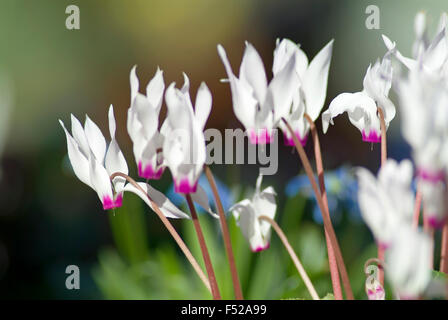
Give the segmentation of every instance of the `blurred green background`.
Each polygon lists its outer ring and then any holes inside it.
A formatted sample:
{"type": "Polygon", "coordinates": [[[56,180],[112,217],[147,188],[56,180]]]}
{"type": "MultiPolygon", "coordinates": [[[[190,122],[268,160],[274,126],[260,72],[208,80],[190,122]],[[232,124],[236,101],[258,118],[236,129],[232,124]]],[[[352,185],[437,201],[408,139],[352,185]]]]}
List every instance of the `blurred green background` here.
{"type": "MultiPolygon", "coordinates": [[[[335,39],[327,96],[327,103],[339,93],[360,91],[367,66],[386,52],[380,36],[383,32],[396,41],[403,54],[410,55],[413,38],[413,18],[418,10],[427,10],[429,26],[434,30],[441,12],[448,9],[446,0],[420,1],[398,0],[394,1],[238,0],[106,1],[0,0],[0,73],[9,78],[12,85],[12,107],[6,125],[5,147],[1,154],[0,203],[0,298],[34,298],[89,299],[93,298],[164,299],[209,298],[208,294],[155,215],[134,195],[126,195],[123,207],[113,212],[103,212],[95,193],[74,177],[67,159],[65,138],[57,120],[69,121],[70,112],[83,121],[85,112],[107,133],[107,108],[112,102],[116,113],[119,143],[124,151],[134,177],[136,173],[130,140],[125,129],[127,109],[129,105],[129,70],[137,63],[142,88],[160,65],[164,71],[166,85],[174,81],[181,84],[183,71],[190,75],[193,93],[204,80],[213,93],[214,103],[208,126],[220,129],[241,127],[232,112],[229,86],[218,81],[226,75],[215,46],[220,42],[226,49],[234,70],[238,69],[246,40],[254,44],[261,55],[270,76],[275,39],[287,37],[299,43],[311,59],[331,38],[335,39]],[[65,267],[70,264],[79,265],[81,272],[81,290],[65,289],[65,267]],[[65,8],[71,4],[80,6],[81,30],[67,30],[65,8]],[[373,3],[380,8],[380,30],[367,30],[365,8],[373,3]]],[[[291,196],[285,194],[285,182],[299,174],[298,158],[289,148],[281,147],[279,173],[265,178],[264,186],[272,184],[279,193],[277,218],[303,262],[321,297],[331,291],[322,225],[313,216],[313,203],[302,194],[291,196]]],[[[273,233],[271,250],[253,255],[232,219],[228,218],[245,297],[253,299],[310,298],[277,236],[273,233]]],[[[380,148],[362,142],[359,133],[344,116],[335,120],[336,124],[321,139],[325,168],[332,169],[345,165],[362,165],[377,171],[380,148]]],[[[371,235],[360,220],[341,209],[335,225],[356,297],[364,299],[362,263],[375,253],[371,235]]],[[[218,226],[209,216],[203,215],[201,219],[224,298],[233,298],[232,288],[218,226]]],[[[238,199],[249,194],[257,175],[257,165],[214,165],[213,171],[238,199]]],[[[398,159],[409,157],[409,150],[400,135],[400,121],[396,118],[389,130],[389,156],[398,159]]],[[[201,262],[196,238],[188,220],[174,223],[201,262]]],[[[153,185],[161,190],[168,190],[171,177],[167,174],[153,185]]]]}

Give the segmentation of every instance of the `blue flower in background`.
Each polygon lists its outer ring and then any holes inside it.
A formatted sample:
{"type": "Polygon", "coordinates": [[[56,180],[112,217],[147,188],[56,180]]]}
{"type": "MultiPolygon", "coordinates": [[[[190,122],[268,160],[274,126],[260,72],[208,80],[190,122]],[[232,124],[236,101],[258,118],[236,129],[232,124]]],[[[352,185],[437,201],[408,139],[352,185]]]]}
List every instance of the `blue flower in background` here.
{"type": "MultiPolygon", "coordinates": [[[[356,179],[347,167],[343,166],[335,170],[326,172],[324,176],[325,183],[329,208],[332,219],[336,222],[340,220],[342,211],[346,210],[354,220],[360,220],[360,213],[357,201],[357,194],[358,188],[356,179]]],[[[314,194],[307,176],[305,174],[292,178],[288,183],[285,190],[288,197],[292,197],[300,194],[313,202],[313,218],[316,222],[323,223],[321,213],[314,196],[314,194]]]]}
{"type": "MultiPolygon", "coordinates": [[[[225,213],[227,213],[229,209],[235,202],[235,198],[233,194],[229,188],[221,181],[215,177],[215,181],[217,186],[218,191],[225,213]]],[[[215,206],[213,192],[208,182],[207,178],[202,174],[198,181],[199,184],[205,191],[209,200],[209,203],[214,211],[216,212],[216,208],[215,206]]],[[[174,192],[174,186],[172,183],[168,190],[167,197],[177,206],[181,205],[186,204],[186,200],[181,194],[174,192]]],[[[198,212],[205,212],[200,206],[196,206],[198,212]]]]}

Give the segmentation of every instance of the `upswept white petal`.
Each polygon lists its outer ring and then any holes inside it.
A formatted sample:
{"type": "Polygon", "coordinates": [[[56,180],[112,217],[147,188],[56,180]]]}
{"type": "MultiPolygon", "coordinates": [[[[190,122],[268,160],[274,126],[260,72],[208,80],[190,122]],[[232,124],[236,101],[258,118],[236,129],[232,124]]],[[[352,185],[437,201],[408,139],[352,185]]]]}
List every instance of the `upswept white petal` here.
{"type": "Polygon", "coordinates": [[[363,81],[364,91],[376,101],[378,107],[379,107],[383,110],[386,127],[390,123],[395,116],[396,112],[396,108],[388,96],[391,86],[393,73],[391,59],[392,52],[390,49],[384,56],[381,62],[378,60],[373,66],[369,66],[363,81]]]}
{"type": "Polygon", "coordinates": [[[137,76],[136,71],[137,66],[135,65],[134,65],[130,73],[130,78],[131,96],[131,106],[136,96],[139,91],[139,80],[137,76]]]}
{"type": "Polygon", "coordinates": [[[168,136],[164,137],[163,146],[163,155],[167,165],[170,169],[174,179],[176,192],[185,193],[191,193],[196,191],[198,179],[206,159],[205,142],[203,131],[203,127],[210,111],[211,97],[206,97],[209,93],[208,88],[201,86],[198,93],[196,115],[194,113],[188,93],[184,88],[180,90],[176,88],[174,82],[167,88],[165,96],[168,109],[168,125],[164,128],[169,128],[169,132],[168,136]]]}
{"type": "Polygon", "coordinates": [[[274,110],[274,122],[279,122],[282,117],[286,117],[290,113],[294,94],[299,88],[300,81],[295,69],[296,59],[297,61],[296,54],[293,54],[283,68],[277,73],[269,84],[267,96],[264,108],[267,111],[274,110]]]}
{"type": "Polygon", "coordinates": [[[201,131],[203,131],[207,120],[210,114],[212,106],[212,96],[210,91],[205,82],[202,82],[197,92],[195,103],[195,117],[197,121],[201,128],[201,131]]]}
{"type": "Polygon", "coordinates": [[[272,71],[274,76],[280,71],[281,71],[288,62],[291,56],[295,54],[296,56],[296,63],[295,65],[297,73],[302,79],[308,66],[308,59],[305,53],[301,50],[299,45],[288,39],[282,39],[281,42],[278,38],[276,42],[276,47],[274,51],[274,57],[272,71]]]}
{"type": "Polygon", "coordinates": [[[131,106],[132,109],[135,110],[136,115],[136,119],[140,122],[142,129],[146,139],[151,139],[154,135],[157,130],[158,126],[158,115],[155,110],[151,105],[144,95],[137,93],[137,94],[131,106]]]}
{"type": "Polygon", "coordinates": [[[105,162],[104,161],[106,150],[106,142],[104,137],[101,131],[97,125],[86,115],[86,119],[84,129],[85,135],[90,148],[97,161],[101,164],[105,162]]]}
{"type": "Polygon", "coordinates": [[[146,88],[146,96],[150,104],[155,110],[157,115],[159,115],[163,100],[163,96],[165,85],[163,75],[163,71],[158,68],[153,78],[149,82],[146,88]]]}
{"type": "Polygon", "coordinates": [[[150,186],[148,183],[138,182],[138,185],[144,189],[145,193],[144,193],[131,184],[127,184],[124,189],[124,191],[132,192],[138,196],[153,210],[154,209],[151,203],[148,198],[148,195],[157,205],[160,209],[163,214],[168,218],[181,219],[191,219],[188,215],[179,209],[162,193],[150,186]]]}
{"type": "Polygon", "coordinates": [[[423,55],[422,59],[424,65],[428,70],[433,71],[440,71],[446,61],[448,57],[448,42],[446,36],[446,30],[442,29],[436,36],[427,49],[423,55]]]}
{"type": "Polygon", "coordinates": [[[90,148],[85,135],[84,130],[79,120],[72,114],[71,115],[71,131],[75,140],[85,157],[88,158],[88,156],[90,152],[90,148]]]}
{"type": "Polygon", "coordinates": [[[403,56],[397,48],[396,50],[396,44],[390,40],[387,36],[383,35],[382,34],[382,38],[388,50],[390,50],[401,63],[411,70],[417,67],[417,61],[413,59],[409,58],[403,56]]]}
{"type": "Polygon", "coordinates": [[[88,159],[84,156],[79,147],[79,146],[75,140],[70,134],[65,127],[64,123],[60,119],[59,122],[65,132],[67,143],[68,156],[72,167],[74,172],[78,179],[90,187],[94,188],[93,187],[90,180],[90,174],[89,163],[88,159]]]}
{"type": "Polygon", "coordinates": [[[261,58],[255,48],[250,43],[246,42],[246,47],[243,56],[240,68],[239,75],[239,79],[244,82],[248,84],[252,87],[255,97],[259,102],[263,102],[265,99],[267,87],[267,80],[264,66],[261,58]]]}
{"type": "Polygon", "coordinates": [[[111,184],[110,177],[108,173],[102,164],[91,154],[89,158],[90,172],[90,178],[91,184],[97,193],[99,198],[103,205],[103,209],[109,209],[114,207],[114,197],[111,184]]]}
{"type": "MultiPolygon", "coordinates": [[[[111,137],[111,141],[108,148],[105,159],[105,167],[109,175],[111,175],[116,172],[120,172],[128,175],[128,167],[124,156],[116,141],[115,136],[116,124],[112,104],[109,109],[108,117],[109,119],[109,128],[111,137]]],[[[117,192],[121,192],[123,188],[125,183],[125,179],[121,177],[115,177],[113,180],[114,187],[117,192]]]]}
{"type": "Polygon", "coordinates": [[[323,107],[326,97],[328,78],[334,40],[331,40],[314,58],[310,63],[302,80],[302,88],[306,105],[306,111],[313,121],[317,119],[323,107]]]}
{"type": "Polygon", "coordinates": [[[220,57],[224,65],[229,81],[231,89],[232,95],[232,99],[233,109],[235,114],[239,121],[243,124],[246,129],[254,127],[255,120],[255,116],[257,109],[257,101],[254,97],[252,92],[252,88],[246,83],[237,78],[233,73],[233,72],[224,49],[220,44],[217,48],[220,57]]]}

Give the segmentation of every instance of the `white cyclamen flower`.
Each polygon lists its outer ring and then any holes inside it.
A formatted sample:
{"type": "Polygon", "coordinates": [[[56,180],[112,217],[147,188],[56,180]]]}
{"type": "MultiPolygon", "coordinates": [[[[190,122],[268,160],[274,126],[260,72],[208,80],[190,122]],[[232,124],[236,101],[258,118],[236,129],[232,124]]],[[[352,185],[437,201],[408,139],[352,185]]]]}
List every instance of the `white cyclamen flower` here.
{"type": "Polygon", "coordinates": [[[412,148],[413,157],[417,167],[418,184],[422,193],[425,210],[425,218],[431,227],[438,228],[443,226],[446,215],[445,191],[446,185],[445,177],[448,166],[448,115],[448,86],[443,77],[427,71],[423,68],[417,68],[409,71],[408,77],[397,82],[397,93],[399,97],[403,136],[412,148]]]}
{"type": "Polygon", "coordinates": [[[404,160],[399,163],[389,158],[386,163],[381,168],[376,179],[366,168],[358,168],[357,173],[359,186],[358,195],[358,201],[362,216],[364,220],[372,232],[378,244],[385,248],[389,247],[397,227],[402,224],[411,225],[414,205],[414,195],[411,186],[413,175],[412,163],[408,160],[404,160]]]}
{"type": "Polygon", "coordinates": [[[409,225],[407,226],[403,225],[396,228],[390,248],[386,251],[385,256],[386,270],[385,274],[401,299],[417,299],[426,288],[431,280],[431,274],[432,270],[431,265],[433,246],[432,241],[429,236],[419,230],[415,230],[409,225]]]}
{"type": "MultiPolygon", "coordinates": [[[[306,144],[308,134],[310,127],[304,116],[306,112],[314,122],[318,118],[325,102],[326,96],[328,77],[334,40],[332,40],[324,47],[320,51],[310,63],[307,56],[301,49],[299,45],[288,39],[281,40],[277,39],[276,48],[274,52],[274,59],[272,71],[275,77],[284,67],[288,62],[292,55],[296,54],[296,61],[295,68],[300,80],[300,85],[294,93],[292,104],[287,108],[286,112],[282,111],[285,118],[291,126],[296,136],[303,146],[306,144]]],[[[294,146],[293,138],[282,121],[279,125],[284,134],[285,145],[294,146]]]]}
{"type": "Polygon", "coordinates": [[[148,179],[159,179],[163,173],[165,166],[163,162],[162,150],[164,136],[162,130],[158,131],[159,125],[159,115],[163,99],[163,95],[165,86],[163,76],[163,71],[157,69],[156,74],[149,82],[146,89],[146,96],[139,92],[139,80],[136,74],[136,65],[131,70],[130,76],[131,92],[131,105],[128,110],[127,127],[129,135],[133,143],[133,149],[134,155],[138,168],[138,175],[143,178],[148,179]]]}
{"type": "Polygon", "coordinates": [[[425,13],[421,12],[416,15],[414,24],[415,26],[416,39],[413,46],[413,59],[411,58],[405,57],[395,48],[396,44],[390,40],[387,36],[383,35],[383,40],[388,50],[391,50],[398,60],[406,67],[411,70],[418,68],[422,66],[426,72],[441,74],[448,78],[448,43],[447,22],[447,17],[446,13],[442,13],[436,35],[431,42],[428,41],[426,31],[426,18],[425,13]]]}
{"type": "Polygon", "coordinates": [[[378,143],[381,141],[380,119],[377,113],[379,107],[383,111],[385,123],[387,128],[390,122],[395,116],[396,111],[393,103],[388,97],[389,91],[391,87],[392,79],[391,52],[386,53],[381,62],[378,60],[374,65],[370,65],[364,78],[363,84],[364,88],[363,91],[354,93],[343,93],[334,98],[330,104],[328,109],[322,114],[323,132],[327,132],[329,124],[333,124],[333,118],[347,111],[350,122],[361,132],[363,141],[378,143]]]}
{"type": "Polygon", "coordinates": [[[283,64],[282,68],[275,73],[273,78],[268,85],[265,69],[261,58],[256,50],[250,43],[246,42],[246,46],[241,64],[238,79],[234,74],[224,49],[221,45],[218,45],[218,53],[225,67],[232,94],[233,109],[236,116],[246,129],[249,137],[249,141],[254,144],[261,144],[270,143],[272,138],[273,130],[282,117],[286,115],[291,106],[293,96],[299,84],[299,78],[295,68],[297,58],[297,54],[292,54],[283,64]]]}
{"type": "Polygon", "coordinates": [[[69,133],[60,119],[59,121],[66,135],[68,154],[69,159],[75,174],[79,179],[97,192],[99,198],[102,203],[105,210],[121,206],[125,182],[122,177],[115,177],[112,183],[116,193],[114,196],[110,175],[116,172],[121,172],[128,175],[128,169],[126,161],[115,139],[115,134],[116,126],[112,104],[109,110],[109,128],[111,139],[108,149],[104,137],[97,125],[87,116],[86,117],[84,128],[76,117],[71,114],[71,120],[72,134],[69,133]]]}
{"type": "Polygon", "coordinates": [[[163,147],[163,155],[167,165],[170,169],[174,181],[175,191],[181,193],[186,194],[195,193],[197,190],[197,182],[206,160],[206,153],[205,138],[203,132],[205,125],[210,113],[212,105],[212,96],[210,91],[204,82],[200,85],[197,93],[194,111],[189,92],[189,82],[188,78],[184,73],[184,84],[181,90],[176,88],[174,82],[167,88],[165,96],[166,102],[168,109],[166,124],[164,128],[166,132],[163,147]]]}
{"type": "Polygon", "coordinates": [[[262,191],[260,191],[262,180],[262,175],[260,174],[257,180],[255,193],[251,199],[246,199],[239,202],[231,207],[230,210],[232,212],[243,235],[248,241],[253,252],[258,252],[269,248],[269,242],[270,238],[271,226],[268,222],[259,219],[259,217],[263,215],[273,219],[275,215],[277,206],[275,200],[276,194],[272,186],[266,188],[262,191]]]}

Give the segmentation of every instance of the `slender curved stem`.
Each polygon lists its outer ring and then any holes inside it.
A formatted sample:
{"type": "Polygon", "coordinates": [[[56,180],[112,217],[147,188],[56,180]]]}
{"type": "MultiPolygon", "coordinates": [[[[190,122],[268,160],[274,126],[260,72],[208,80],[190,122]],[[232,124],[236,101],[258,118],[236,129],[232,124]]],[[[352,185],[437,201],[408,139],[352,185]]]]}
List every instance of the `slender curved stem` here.
{"type": "MultiPolygon", "coordinates": [[[[325,185],[323,164],[319,139],[315,124],[309,115],[305,113],[304,116],[307,121],[308,121],[313,140],[315,157],[317,171],[320,190],[325,209],[329,212],[328,202],[326,190],[325,185]]],[[[330,272],[335,300],[343,300],[342,292],[336,258],[332,244],[325,226],[325,237],[326,239],[328,256],[330,272]]]]}
{"type": "Polygon", "coordinates": [[[448,273],[448,219],[443,227],[442,236],[441,252],[440,267],[440,271],[446,273],[448,273]]]}
{"type": "MultiPolygon", "coordinates": [[[[381,165],[382,167],[385,163],[387,159],[387,143],[386,126],[384,118],[384,114],[382,109],[378,107],[378,113],[380,121],[381,135],[381,165]]],[[[379,280],[382,286],[384,286],[384,270],[381,266],[379,269],[379,280]]],[[[384,249],[382,246],[378,246],[378,257],[380,260],[384,260],[384,256],[385,254],[384,249]]]]}
{"type": "Polygon", "coordinates": [[[243,295],[240,284],[236,266],[229,232],[228,228],[225,214],[220,197],[218,191],[214,177],[210,168],[205,164],[204,168],[206,176],[213,193],[216,207],[219,214],[221,228],[225,247],[230,269],[234,289],[235,299],[238,300],[244,300],[243,295]]]}
{"type": "Polygon", "coordinates": [[[266,216],[262,215],[259,219],[267,222],[271,225],[278,235],[284,245],[295,265],[299,274],[304,282],[311,296],[315,300],[320,300],[320,299],[313,285],[301,263],[290,244],[287,238],[277,223],[272,219],[266,216]]]}
{"type": "Polygon", "coordinates": [[[367,273],[367,268],[370,264],[375,263],[376,263],[378,267],[382,267],[383,269],[385,266],[385,261],[377,258],[371,258],[367,260],[364,265],[364,271],[366,275],[369,275],[368,271],[367,273]]]}
{"type": "Polygon", "coordinates": [[[125,178],[125,179],[140,191],[145,194],[146,194],[155,212],[158,216],[178,245],[202,281],[209,291],[211,292],[211,287],[209,282],[206,276],[194,257],[180,236],[172,225],[169,221],[161,211],[158,205],[154,202],[143,188],[133,179],[127,175],[120,172],[116,172],[111,175],[111,180],[118,176],[125,178]]]}
{"type": "Polygon", "coordinates": [[[186,197],[187,201],[191,214],[193,222],[197,235],[204,261],[211,287],[212,295],[215,300],[220,300],[221,298],[215,275],[211,261],[210,257],[205,241],[203,234],[195,208],[190,194],[187,194],[186,197]]]}
{"type": "Polygon", "coordinates": [[[285,124],[291,135],[295,144],[296,150],[297,150],[305,171],[311,184],[314,193],[320,210],[322,214],[323,220],[334,249],[337,261],[347,299],[353,300],[354,298],[350,283],[346,269],[339,246],[331,221],[328,211],[325,208],[320,192],[318,189],[310,163],[304,150],[302,146],[295,135],[293,130],[290,125],[284,117],[282,120],[285,124]]]}

